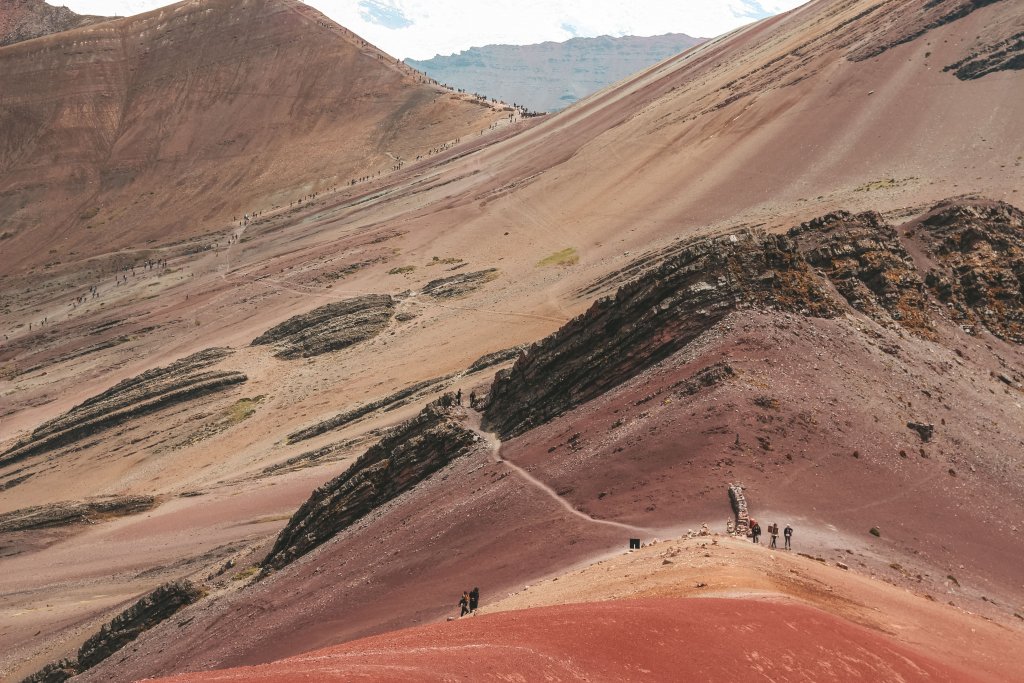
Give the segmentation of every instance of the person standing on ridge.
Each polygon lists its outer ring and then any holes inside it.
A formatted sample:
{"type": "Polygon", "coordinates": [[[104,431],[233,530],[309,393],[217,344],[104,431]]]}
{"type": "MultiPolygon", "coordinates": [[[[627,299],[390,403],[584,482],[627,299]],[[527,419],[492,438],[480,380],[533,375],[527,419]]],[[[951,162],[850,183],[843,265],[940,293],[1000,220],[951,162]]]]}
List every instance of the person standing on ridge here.
{"type": "Polygon", "coordinates": [[[769,532],[771,537],[770,544],[770,548],[775,549],[777,548],[778,527],[777,523],[772,523],[769,528],[769,532]]]}
{"type": "Polygon", "coordinates": [[[469,611],[470,597],[468,591],[464,591],[460,600],[459,605],[461,609],[460,617],[466,615],[469,611]]]}
{"type": "Polygon", "coordinates": [[[469,594],[469,606],[470,612],[474,612],[477,608],[479,604],[479,587],[475,587],[469,594]]]}
{"type": "Polygon", "coordinates": [[[786,550],[791,550],[791,538],[793,533],[793,529],[788,523],[783,532],[784,538],[784,545],[786,550]]]}
{"type": "Polygon", "coordinates": [[[759,539],[762,531],[760,526],[755,520],[751,520],[751,532],[752,540],[755,544],[759,544],[759,539]]]}
{"type": "Polygon", "coordinates": [[[456,393],[456,404],[460,406],[462,405],[462,395],[461,388],[459,388],[456,393]]]}

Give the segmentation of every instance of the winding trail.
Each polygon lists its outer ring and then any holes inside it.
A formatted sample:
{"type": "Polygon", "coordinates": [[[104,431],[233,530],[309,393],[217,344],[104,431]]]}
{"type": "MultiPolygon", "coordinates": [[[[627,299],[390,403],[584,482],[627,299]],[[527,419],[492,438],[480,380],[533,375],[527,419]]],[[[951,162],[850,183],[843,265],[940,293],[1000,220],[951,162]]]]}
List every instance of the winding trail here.
{"type": "Polygon", "coordinates": [[[507,467],[525,482],[556,502],[565,510],[571,514],[590,523],[614,527],[636,533],[652,534],[656,530],[608,520],[597,519],[577,509],[567,500],[558,494],[552,487],[535,477],[523,468],[501,456],[502,443],[495,433],[484,431],[481,427],[482,415],[473,409],[467,408],[467,426],[484,440],[489,446],[490,456],[492,461],[507,467]]]}

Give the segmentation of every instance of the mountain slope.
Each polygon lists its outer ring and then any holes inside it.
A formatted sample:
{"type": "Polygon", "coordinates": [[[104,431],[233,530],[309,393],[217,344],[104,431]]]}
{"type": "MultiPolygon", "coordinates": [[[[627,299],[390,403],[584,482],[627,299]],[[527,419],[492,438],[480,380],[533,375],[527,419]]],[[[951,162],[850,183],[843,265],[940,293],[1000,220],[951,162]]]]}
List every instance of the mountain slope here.
{"type": "MultiPolygon", "coordinates": [[[[816,605],[922,648],[926,637],[857,600],[872,575],[945,616],[948,634],[970,634],[980,615],[1019,640],[1019,558],[1011,539],[1024,508],[1021,486],[1020,224],[1022,75],[1005,53],[1024,18],[1019,3],[821,1],[701,45],[555,115],[483,128],[452,145],[436,145],[398,171],[274,212],[192,244],[120,255],[120,283],[88,269],[3,278],[3,448],[26,457],[0,464],[3,511],[110,495],[153,495],[154,509],[99,524],[5,537],[0,580],[21,620],[1,638],[2,670],[28,673],[71,653],[112,617],[164,581],[190,577],[211,593],[179,617],[153,628],[84,680],[118,680],[267,661],[365,636],[445,618],[464,589],[478,584],[489,600],[618,552],[628,537],[676,538],[706,522],[720,534],[732,519],[728,484],[744,484],[750,511],[763,524],[793,522],[807,563],[843,563],[856,588],[839,599],[826,590],[816,605]],[[79,419],[103,398],[130,399],[132,388],[208,348],[233,351],[203,371],[246,380],[194,397],[167,376],[145,417],[97,424],[79,419]],[[473,447],[418,452],[416,429],[392,431],[444,392],[460,388],[504,439],[478,429],[478,414],[452,406],[443,414],[479,436],[473,447]],[[398,434],[413,436],[392,461],[377,450],[345,474],[374,443],[398,434]],[[251,342],[284,332],[311,356],[251,342]],[[974,55],[987,66],[972,79],[946,69],[974,55]],[[71,424],[75,442],[44,446],[50,427],[71,424]],[[380,485],[389,467],[401,472],[400,486],[380,485]],[[279,536],[285,551],[266,562],[279,536]]],[[[979,677],[1013,681],[1017,664],[987,628],[979,677]]],[[[809,586],[791,578],[791,566],[743,589],[805,599],[809,586]]],[[[731,591],[730,552],[693,581],[731,591]]],[[[968,642],[948,656],[974,656],[968,642]]]]}
{"type": "Polygon", "coordinates": [[[173,242],[237,225],[243,214],[283,206],[310,193],[392,169],[396,161],[485,126],[496,117],[488,107],[414,81],[411,71],[300,2],[291,0],[184,2],[155,11],[2,48],[0,56],[0,217],[4,225],[4,267],[8,273],[14,268],[79,259],[105,251],[173,242]],[[431,139],[421,139],[428,124],[431,139]]]}
{"type": "Polygon", "coordinates": [[[532,111],[548,112],[557,111],[601,89],[667,58],[678,54],[704,41],[684,34],[666,34],[661,36],[645,37],[630,36],[618,37],[574,38],[561,43],[549,42],[533,45],[489,45],[465,50],[456,55],[434,57],[428,60],[404,60],[410,65],[436,80],[470,92],[476,92],[527,108],[532,111]]]}

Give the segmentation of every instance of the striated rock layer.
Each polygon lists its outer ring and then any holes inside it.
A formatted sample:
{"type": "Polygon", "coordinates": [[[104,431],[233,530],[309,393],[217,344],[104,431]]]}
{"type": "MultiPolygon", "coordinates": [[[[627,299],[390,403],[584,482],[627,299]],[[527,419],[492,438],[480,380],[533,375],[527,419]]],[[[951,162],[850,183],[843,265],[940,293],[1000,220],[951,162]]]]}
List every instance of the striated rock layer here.
{"type": "Polygon", "coordinates": [[[181,580],[162,585],[119,614],[85,642],[78,651],[77,660],[65,660],[49,665],[23,681],[23,683],[58,683],[93,667],[132,641],[140,634],[167,619],[184,607],[195,602],[202,597],[203,592],[188,580],[181,580]]]}
{"type": "Polygon", "coordinates": [[[603,393],[678,350],[734,309],[754,307],[827,318],[854,309],[880,322],[930,339],[935,337],[935,321],[951,317],[970,333],[983,329],[1009,342],[1024,343],[1024,213],[1007,203],[980,201],[943,202],[900,234],[877,214],[836,212],[805,223],[778,237],[755,231],[719,238],[701,239],[673,248],[666,262],[620,288],[614,297],[599,300],[585,313],[520,356],[515,365],[497,375],[489,397],[485,425],[508,439],[603,393]]]}
{"type": "Polygon", "coordinates": [[[416,417],[402,424],[360,457],[346,472],[316,489],[310,497],[293,516],[262,563],[264,567],[280,568],[326,541],[368,513],[413,487],[421,481],[456,458],[469,452],[477,437],[455,420],[450,408],[452,396],[447,393],[443,398],[431,403],[416,417]]]}
{"type": "Polygon", "coordinates": [[[736,308],[756,306],[826,317],[838,316],[842,308],[797,250],[795,242],[787,237],[748,231],[725,237],[696,241],[653,271],[620,289],[614,297],[601,299],[586,312],[522,354],[513,367],[498,373],[490,393],[485,425],[505,438],[518,435],[566,410],[595,397],[677,351],[736,308]]]}
{"type": "Polygon", "coordinates": [[[225,370],[205,370],[232,354],[230,349],[212,348],[190,355],[167,366],[147,371],[137,376],[124,380],[107,390],[85,401],[58,417],[42,424],[29,435],[0,455],[0,463],[8,464],[70,444],[103,430],[178,403],[247,381],[247,376],[241,372],[225,370]]]}
{"type": "Polygon", "coordinates": [[[374,337],[387,327],[393,316],[395,304],[391,296],[372,294],[325,305],[307,313],[295,316],[272,328],[252,341],[252,345],[274,345],[276,357],[287,359],[314,356],[347,347],[374,337]]]}

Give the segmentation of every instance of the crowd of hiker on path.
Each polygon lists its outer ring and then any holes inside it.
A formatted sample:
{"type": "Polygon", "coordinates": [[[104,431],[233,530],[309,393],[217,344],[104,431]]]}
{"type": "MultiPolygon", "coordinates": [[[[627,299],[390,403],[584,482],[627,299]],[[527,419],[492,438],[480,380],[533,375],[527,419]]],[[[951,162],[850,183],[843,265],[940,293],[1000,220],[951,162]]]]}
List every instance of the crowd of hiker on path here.
{"type": "MultiPolygon", "coordinates": [[[[754,519],[750,519],[749,524],[749,535],[754,543],[760,544],[760,537],[762,534],[762,530],[758,522],[754,519]]],[[[778,524],[773,522],[767,529],[770,539],[769,544],[769,548],[777,548],[777,540],[780,532],[778,524]]],[[[784,549],[791,550],[791,541],[793,533],[793,529],[788,523],[782,531],[784,539],[784,549]]]]}

